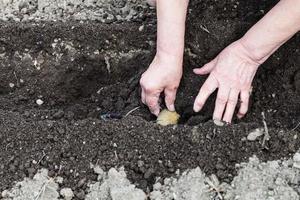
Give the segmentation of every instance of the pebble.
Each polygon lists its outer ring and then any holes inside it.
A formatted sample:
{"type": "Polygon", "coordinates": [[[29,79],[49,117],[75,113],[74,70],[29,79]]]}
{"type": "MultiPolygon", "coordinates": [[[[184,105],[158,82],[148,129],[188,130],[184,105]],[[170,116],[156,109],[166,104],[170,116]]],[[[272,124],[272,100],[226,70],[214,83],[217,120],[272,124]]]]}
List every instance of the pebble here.
{"type": "Polygon", "coordinates": [[[12,88],[16,85],[13,83],[9,83],[9,87],[12,88]]]}
{"type": "Polygon", "coordinates": [[[61,196],[63,196],[65,200],[71,200],[74,196],[74,194],[71,188],[62,188],[60,192],[61,196]]]}
{"type": "MultiPolygon", "coordinates": [[[[54,170],[50,170],[48,173],[49,178],[50,177],[54,177],[56,173],[55,172],[54,170]]],[[[57,177],[57,181],[56,182],[60,184],[64,183],[63,182],[63,178],[61,177],[57,177]]]]}
{"type": "Polygon", "coordinates": [[[79,182],[78,180],[77,187],[80,188],[85,184],[85,183],[87,179],[86,178],[82,178],[79,182]]]}
{"type": "Polygon", "coordinates": [[[10,196],[10,192],[8,190],[4,190],[1,194],[2,197],[5,198],[9,198],[10,196]]]}
{"type": "Polygon", "coordinates": [[[154,169],[152,168],[150,168],[145,172],[144,177],[145,179],[149,179],[153,174],[154,176],[154,169]]]}
{"type": "Polygon", "coordinates": [[[161,183],[158,182],[154,184],[153,187],[154,190],[160,190],[162,186],[161,183]]]}
{"type": "Polygon", "coordinates": [[[62,110],[61,110],[57,111],[57,112],[53,114],[53,118],[56,119],[61,119],[64,115],[64,111],[62,110]]]}
{"type": "Polygon", "coordinates": [[[81,200],[83,200],[85,197],[85,193],[82,189],[80,192],[76,193],[76,197],[81,200]]]}
{"type": "Polygon", "coordinates": [[[168,168],[168,172],[173,173],[175,172],[175,168],[168,168]]]}
{"type": "Polygon", "coordinates": [[[66,115],[67,119],[71,120],[72,119],[73,119],[75,115],[74,112],[70,111],[68,111],[66,115]]]}
{"type": "Polygon", "coordinates": [[[142,166],[144,166],[144,162],[142,160],[138,160],[137,164],[140,169],[142,166]]]}
{"type": "Polygon", "coordinates": [[[57,176],[55,180],[56,180],[56,183],[61,184],[63,183],[63,177],[57,176]]]}
{"type": "Polygon", "coordinates": [[[16,171],[16,167],[12,164],[9,166],[9,170],[12,172],[15,172],[16,171]]]}
{"type": "Polygon", "coordinates": [[[29,111],[25,111],[24,114],[24,116],[28,118],[30,116],[30,112],[29,111]]]}
{"type": "Polygon", "coordinates": [[[219,126],[223,126],[226,124],[224,122],[220,120],[214,119],[213,121],[215,125],[219,126]]]}
{"type": "Polygon", "coordinates": [[[145,189],[146,189],[148,184],[147,180],[141,180],[140,183],[140,188],[145,189]]]}
{"type": "Polygon", "coordinates": [[[39,99],[37,99],[36,102],[38,105],[41,105],[45,102],[43,100],[39,99]]]}
{"type": "Polygon", "coordinates": [[[263,129],[259,128],[258,128],[254,130],[249,133],[247,137],[247,140],[252,141],[254,141],[259,137],[263,135],[264,135],[264,133],[263,129]]]}
{"type": "Polygon", "coordinates": [[[144,25],[143,25],[139,27],[139,30],[140,32],[144,30],[144,25]]]}
{"type": "Polygon", "coordinates": [[[219,170],[224,170],[227,168],[221,163],[217,163],[216,165],[216,169],[219,170]]]}
{"type": "Polygon", "coordinates": [[[99,176],[103,176],[104,172],[100,167],[101,166],[95,166],[93,169],[95,173],[99,175],[99,176]]]}
{"type": "Polygon", "coordinates": [[[165,166],[169,168],[173,168],[174,167],[172,162],[169,160],[165,163],[165,166]]]}
{"type": "Polygon", "coordinates": [[[35,169],[33,168],[28,168],[27,171],[28,175],[33,175],[35,173],[35,169]]]}
{"type": "Polygon", "coordinates": [[[60,134],[64,134],[65,132],[64,128],[57,128],[58,133],[60,134]]]}
{"type": "Polygon", "coordinates": [[[296,168],[300,169],[300,153],[295,153],[295,155],[293,157],[293,162],[294,160],[293,167],[296,168]]]}

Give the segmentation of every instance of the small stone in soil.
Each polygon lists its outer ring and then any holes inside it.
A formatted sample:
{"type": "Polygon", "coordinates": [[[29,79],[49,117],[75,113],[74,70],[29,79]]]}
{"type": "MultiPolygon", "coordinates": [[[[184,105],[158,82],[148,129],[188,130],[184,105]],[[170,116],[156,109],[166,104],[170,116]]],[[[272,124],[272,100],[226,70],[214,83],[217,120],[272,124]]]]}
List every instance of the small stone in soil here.
{"type": "Polygon", "coordinates": [[[64,115],[64,111],[62,110],[61,110],[57,111],[57,112],[53,114],[53,118],[56,119],[61,119],[64,115]]]}
{"type": "Polygon", "coordinates": [[[37,99],[36,102],[38,105],[41,105],[45,102],[43,100],[39,99],[37,99]]]}
{"type": "Polygon", "coordinates": [[[65,200],[71,200],[74,196],[74,194],[71,188],[62,188],[60,192],[61,196],[63,196],[65,200]]]}
{"type": "Polygon", "coordinates": [[[220,120],[214,119],[213,121],[215,125],[220,126],[224,126],[225,123],[224,122],[220,120]]]}
{"type": "Polygon", "coordinates": [[[247,140],[252,141],[254,141],[259,137],[263,135],[264,135],[264,133],[263,129],[259,128],[258,128],[254,130],[249,133],[247,137],[247,140]]]}
{"type": "Polygon", "coordinates": [[[16,85],[13,83],[9,83],[9,87],[12,88],[16,85]]]}
{"type": "Polygon", "coordinates": [[[293,162],[293,167],[300,169],[300,153],[296,153],[293,158],[294,164],[293,162]]]}

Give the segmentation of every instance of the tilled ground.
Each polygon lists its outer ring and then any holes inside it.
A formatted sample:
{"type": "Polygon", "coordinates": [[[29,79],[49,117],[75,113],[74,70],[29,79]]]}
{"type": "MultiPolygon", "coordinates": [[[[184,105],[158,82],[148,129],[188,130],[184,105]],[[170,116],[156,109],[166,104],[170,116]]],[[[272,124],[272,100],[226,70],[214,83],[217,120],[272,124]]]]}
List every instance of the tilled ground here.
{"type": "Polygon", "coordinates": [[[95,22],[49,22],[29,23],[1,22],[0,28],[0,191],[10,187],[14,181],[19,180],[26,176],[33,176],[37,169],[43,167],[50,170],[50,176],[62,176],[65,180],[64,185],[75,189],[78,200],[82,197],[89,182],[97,179],[89,167],[90,163],[98,164],[104,169],[123,165],[128,173],[130,180],[144,190],[151,189],[156,177],[165,177],[172,176],[177,168],[183,170],[200,166],[203,171],[208,174],[214,173],[223,181],[229,182],[236,173],[234,164],[246,161],[254,154],[264,161],[289,157],[300,148],[298,124],[300,120],[300,72],[299,68],[300,56],[299,45],[300,37],[296,36],[271,57],[259,70],[255,80],[250,111],[244,120],[234,120],[234,125],[223,127],[216,127],[210,120],[215,98],[211,98],[202,112],[198,114],[192,112],[193,101],[205,77],[198,77],[192,74],[192,69],[201,65],[212,59],[222,48],[242,35],[246,29],[267,11],[274,2],[256,4],[248,2],[225,1],[221,3],[195,1],[191,2],[186,41],[185,71],[181,86],[177,96],[176,107],[182,117],[179,125],[175,127],[160,127],[153,122],[154,118],[140,102],[138,82],[141,74],[149,64],[155,52],[155,19],[148,17],[137,21],[109,25],[95,22]],[[261,112],[265,112],[271,138],[263,148],[260,141],[251,142],[244,139],[251,129],[263,127],[261,112]],[[139,108],[126,117],[126,113],[139,106],[139,108]],[[39,106],[35,101],[39,99],[44,103],[39,106]],[[112,116],[120,119],[106,119],[112,116]],[[255,5],[261,5],[259,10],[255,5]]]}

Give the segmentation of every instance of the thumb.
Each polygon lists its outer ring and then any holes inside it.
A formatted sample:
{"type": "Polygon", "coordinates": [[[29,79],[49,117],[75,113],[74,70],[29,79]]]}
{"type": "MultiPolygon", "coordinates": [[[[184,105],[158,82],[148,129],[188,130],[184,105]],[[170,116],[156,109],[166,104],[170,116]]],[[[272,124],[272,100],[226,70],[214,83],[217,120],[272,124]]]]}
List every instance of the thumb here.
{"type": "Polygon", "coordinates": [[[168,110],[173,111],[175,111],[175,107],[174,104],[176,97],[176,93],[177,89],[165,89],[165,102],[168,109],[168,110]]]}
{"type": "Polygon", "coordinates": [[[201,75],[209,74],[213,69],[214,68],[216,63],[216,59],[215,59],[210,62],[204,65],[204,66],[200,68],[196,68],[192,71],[196,74],[201,75]]]}

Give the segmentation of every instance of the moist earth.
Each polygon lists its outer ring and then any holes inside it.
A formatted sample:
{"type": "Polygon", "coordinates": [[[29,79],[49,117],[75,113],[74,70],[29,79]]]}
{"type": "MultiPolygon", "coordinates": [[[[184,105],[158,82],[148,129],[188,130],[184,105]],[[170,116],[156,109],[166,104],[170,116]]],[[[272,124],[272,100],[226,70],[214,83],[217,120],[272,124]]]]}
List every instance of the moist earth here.
{"type": "Polygon", "coordinates": [[[242,121],[235,118],[233,124],[222,127],[215,126],[211,120],[215,96],[211,97],[202,111],[198,114],[192,111],[193,102],[201,85],[206,79],[193,74],[191,69],[201,66],[212,59],[226,46],[243,35],[247,29],[266,13],[277,1],[191,1],[188,14],[184,66],[184,75],[177,95],[176,109],[181,115],[180,125],[163,127],[155,124],[155,119],[140,101],[139,78],[150,63],[155,53],[155,43],[156,21],[153,9],[147,8],[142,16],[127,21],[121,20],[113,22],[81,21],[70,20],[17,22],[12,20],[0,22],[0,186],[0,190],[11,188],[13,181],[21,180],[25,177],[33,177],[38,169],[47,168],[51,177],[60,176],[64,178],[63,187],[72,187],[76,199],[83,199],[88,189],[87,184],[98,179],[90,167],[90,163],[97,165],[107,171],[112,167],[124,166],[130,181],[146,192],[154,190],[152,187],[158,177],[166,178],[174,175],[177,169],[184,170],[199,167],[206,175],[215,174],[223,182],[230,182],[237,173],[235,164],[247,161],[254,154],[263,161],[282,159],[293,155],[300,147],[299,135],[300,109],[300,73],[299,64],[300,60],[299,35],[295,36],[266,61],[259,69],[253,84],[253,90],[249,112],[242,121]],[[245,139],[251,130],[264,127],[263,120],[267,123],[271,139],[263,146],[261,137],[255,141],[245,139]]]}

